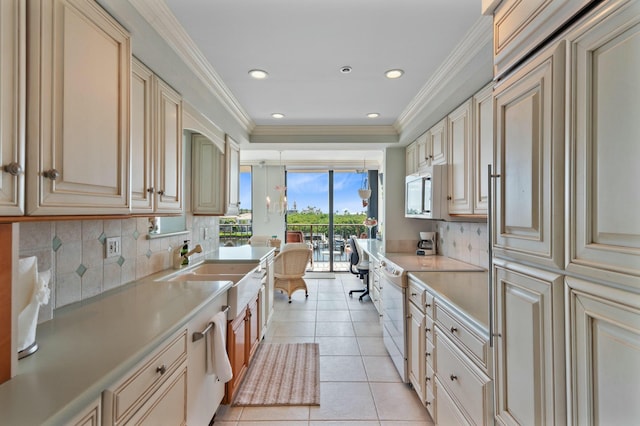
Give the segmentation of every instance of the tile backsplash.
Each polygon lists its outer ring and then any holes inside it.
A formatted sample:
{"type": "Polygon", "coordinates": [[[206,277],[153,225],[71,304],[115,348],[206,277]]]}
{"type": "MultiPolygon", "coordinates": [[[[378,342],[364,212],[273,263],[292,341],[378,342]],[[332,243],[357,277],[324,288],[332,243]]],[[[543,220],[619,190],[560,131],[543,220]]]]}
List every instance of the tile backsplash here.
{"type": "Polygon", "coordinates": [[[54,310],[68,304],[81,301],[145,276],[172,267],[171,250],[181,245],[184,240],[190,240],[190,248],[200,243],[204,253],[192,255],[191,259],[195,261],[219,247],[218,227],[219,221],[217,217],[187,215],[187,234],[147,239],[149,221],[147,217],[103,220],[87,220],[24,222],[20,224],[19,257],[37,256],[38,260],[38,271],[52,269],[52,276],[49,285],[51,292],[50,302],[41,308],[39,315],[39,322],[52,319],[54,310]],[[105,258],[106,237],[121,237],[121,256],[105,258]],[[205,230],[209,238],[204,240],[205,230]]]}
{"type": "Polygon", "coordinates": [[[485,268],[489,267],[487,223],[461,222],[439,222],[436,226],[436,230],[438,234],[438,253],[453,258],[485,268]]]}

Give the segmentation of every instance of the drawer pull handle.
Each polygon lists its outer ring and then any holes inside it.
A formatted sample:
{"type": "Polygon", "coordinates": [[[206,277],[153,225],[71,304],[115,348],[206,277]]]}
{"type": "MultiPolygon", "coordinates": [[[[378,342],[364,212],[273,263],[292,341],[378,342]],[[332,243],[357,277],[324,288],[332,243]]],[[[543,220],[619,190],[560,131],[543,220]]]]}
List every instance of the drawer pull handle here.
{"type": "Polygon", "coordinates": [[[156,368],[156,372],[159,372],[161,376],[162,375],[165,374],[166,370],[166,366],[164,364],[156,368]]]}
{"type": "Polygon", "coordinates": [[[428,303],[426,304],[425,305],[426,308],[430,308],[431,306],[432,305],[428,303]]]}
{"type": "Polygon", "coordinates": [[[428,376],[425,377],[425,378],[428,383],[430,381],[430,377],[428,376]]]}
{"type": "Polygon", "coordinates": [[[427,357],[431,355],[429,352],[426,352],[426,355],[427,357]]]}
{"type": "Polygon", "coordinates": [[[157,194],[161,196],[163,196],[165,192],[164,190],[160,190],[156,192],[158,193],[157,194]]]}
{"type": "Polygon", "coordinates": [[[450,329],[451,333],[454,333],[458,331],[458,329],[457,328],[452,326],[450,329]]]}
{"type": "Polygon", "coordinates": [[[411,293],[411,297],[415,297],[419,294],[416,293],[411,293]]]}
{"type": "Polygon", "coordinates": [[[452,374],[450,376],[450,380],[453,381],[457,380],[457,376],[452,374]]]}
{"type": "Polygon", "coordinates": [[[430,328],[426,328],[426,332],[428,333],[432,331],[431,330],[430,328]]]}

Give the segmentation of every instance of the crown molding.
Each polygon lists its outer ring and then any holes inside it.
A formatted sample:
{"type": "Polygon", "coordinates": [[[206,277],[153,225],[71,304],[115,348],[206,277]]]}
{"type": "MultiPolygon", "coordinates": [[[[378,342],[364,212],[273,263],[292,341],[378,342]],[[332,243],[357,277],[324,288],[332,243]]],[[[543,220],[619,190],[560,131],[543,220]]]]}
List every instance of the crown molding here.
{"type": "Polygon", "coordinates": [[[393,126],[311,126],[301,125],[299,126],[256,126],[251,134],[250,139],[251,143],[303,143],[307,144],[320,143],[338,143],[343,144],[348,143],[361,144],[359,143],[376,144],[395,144],[399,141],[399,136],[393,126]]]}
{"type": "Polygon", "coordinates": [[[189,69],[203,82],[212,93],[244,128],[247,133],[251,133],[255,125],[253,121],[190,37],[163,0],[128,0],[141,15],[169,45],[184,62],[189,69]]]}
{"type": "Polygon", "coordinates": [[[399,135],[414,120],[418,118],[422,110],[433,101],[436,97],[451,81],[455,80],[473,58],[482,51],[482,48],[493,41],[492,16],[481,16],[474,24],[462,40],[454,49],[409,104],[393,125],[399,135]]]}

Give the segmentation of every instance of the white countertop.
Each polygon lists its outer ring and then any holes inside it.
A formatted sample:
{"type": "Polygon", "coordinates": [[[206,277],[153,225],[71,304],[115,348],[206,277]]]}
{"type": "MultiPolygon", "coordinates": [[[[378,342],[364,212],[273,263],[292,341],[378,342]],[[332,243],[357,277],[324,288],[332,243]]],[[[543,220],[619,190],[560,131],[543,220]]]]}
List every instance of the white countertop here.
{"type": "Polygon", "coordinates": [[[236,263],[259,262],[268,256],[270,253],[275,252],[275,248],[272,247],[260,246],[243,245],[236,247],[220,247],[217,251],[207,254],[204,262],[221,262],[236,263]]]}
{"type": "Polygon", "coordinates": [[[38,325],[36,340],[40,348],[36,353],[18,362],[18,375],[0,386],[0,425],[23,425],[64,424],[66,419],[86,407],[99,397],[102,391],[125,374],[167,338],[182,327],[203,307],[217,297],[224,295],[232,285],[231,281],[165,282],[141,280],[101,295],[88,301],[68,306],[56,311],[54,319],[38,325]]]}
{"type": "Polygon", "coordinates": [[[410,272],[407,277],[416,279],[432,289],[441,300],[450,305],[460,313],[478,326],[483,332],[488,333],[489,321],[488,278],[488,272],[469,272],[410,272]]]}

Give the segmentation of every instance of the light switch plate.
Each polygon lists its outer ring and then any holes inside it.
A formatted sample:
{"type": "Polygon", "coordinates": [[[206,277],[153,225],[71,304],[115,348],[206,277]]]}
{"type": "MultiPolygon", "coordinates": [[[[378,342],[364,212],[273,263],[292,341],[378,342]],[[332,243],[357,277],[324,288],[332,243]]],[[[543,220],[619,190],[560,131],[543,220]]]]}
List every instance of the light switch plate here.
{"type": "Polygon", "coordinates": [[[121,255],[121,237],[108,237],[106,241],[105,248],[105,258],[116,257],[121,255]]]}

